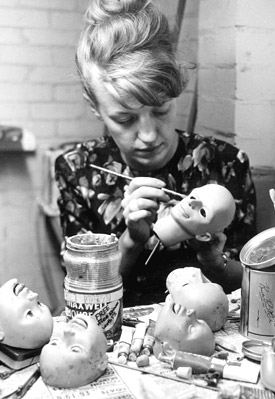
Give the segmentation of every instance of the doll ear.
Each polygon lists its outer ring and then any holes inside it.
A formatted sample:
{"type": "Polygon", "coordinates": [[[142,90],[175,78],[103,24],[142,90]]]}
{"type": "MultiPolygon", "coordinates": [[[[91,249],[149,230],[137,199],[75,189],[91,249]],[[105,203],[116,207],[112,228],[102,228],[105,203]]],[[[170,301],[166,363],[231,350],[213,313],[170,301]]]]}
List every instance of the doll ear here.
{"type": "Polygon", "coordinates": [[[108,363],[108,356],[105,354],[101,361],[99,363],[98,368],[100,371],[104,371],[107,367],[108,363]]]}
{"type": "Polygon", "coordinates": [[[199,241],[205,242],[210,241],[212,236],[211,237],[211,233],[206,232],[205,234],[200,235],[196,235],[195,238],[199,241]]]}

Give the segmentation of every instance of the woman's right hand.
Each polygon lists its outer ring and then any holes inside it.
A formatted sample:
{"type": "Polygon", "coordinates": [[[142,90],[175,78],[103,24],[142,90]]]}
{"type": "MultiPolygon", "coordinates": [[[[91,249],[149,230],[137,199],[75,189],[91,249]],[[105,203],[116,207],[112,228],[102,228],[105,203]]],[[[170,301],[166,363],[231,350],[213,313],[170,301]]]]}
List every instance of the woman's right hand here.
{"type": "Polygon", "coordinates": [[[160,202],[167,202],[171,198],[161,189],[165,187],[165,183],[159,179],[147,177],[136,177],[130,182],[125,191],[124,198],[122,201],[122,206],[124,209],[123,214],[130,236],[133,241],[144,245],[148,240],[150,236],[152,225],[156,220],[160,202]]]}

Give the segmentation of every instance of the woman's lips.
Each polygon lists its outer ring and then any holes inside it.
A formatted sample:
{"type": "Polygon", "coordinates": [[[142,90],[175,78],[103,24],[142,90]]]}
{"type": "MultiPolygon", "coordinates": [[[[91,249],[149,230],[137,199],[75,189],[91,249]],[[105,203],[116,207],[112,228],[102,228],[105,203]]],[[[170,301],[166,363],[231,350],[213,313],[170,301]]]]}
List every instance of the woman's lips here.
{"type": "Polygon", "coordinates": [[[152,147],[148,147],[136,150],[136,152],[144,155],[144,154],[148,156],[153,156],[160,152],[162,149],[163,144],[159,144],[159,145],[152,147]]]}

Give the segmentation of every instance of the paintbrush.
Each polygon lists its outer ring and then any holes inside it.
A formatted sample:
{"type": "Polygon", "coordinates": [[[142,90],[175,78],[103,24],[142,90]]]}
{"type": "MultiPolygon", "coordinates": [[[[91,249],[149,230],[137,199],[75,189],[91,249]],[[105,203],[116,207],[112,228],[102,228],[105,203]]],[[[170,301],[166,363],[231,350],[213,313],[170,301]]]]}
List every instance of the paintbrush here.
{"type": "Polygon", "coordinates": [[[275,189],[270,189],[269,192],[269,194],[274,206],[274,210],[275,208],[275,189]]]}
{"type": "MultiPolygon", "coordinates": [[[[114,171],[109,169],[98,166],[93,164],[89,164],[90,167],[97,170],[101,171],[108,174],[123,178],[126,180],[133,180],[134,178],[114,171]]],[[[165,188],[162,188],[163,191],[168,194],[179,197],[182,199],[186,196],[184,195],[179,193],[165,188]]]]}
{"type": "MultiPolygon", "coordinates": [[[[90,167],[97,170],[101,171],[108,174],[123,178],[126,180],[133,180],[133,177],[127,176],[109,169],[98,166],[93,164],[89,164],[90,167]]],[[[145,262],[146,267],[147,266],[150,260],[158,248],[160,244],[160,240],[158,239],[155,245],[148,258],[145,262]]],[[[171,195],[180,197],[182,199],[186,196],[184,195],[171,190],[164,188],[161,189],[166,193],[171,195]]]]}

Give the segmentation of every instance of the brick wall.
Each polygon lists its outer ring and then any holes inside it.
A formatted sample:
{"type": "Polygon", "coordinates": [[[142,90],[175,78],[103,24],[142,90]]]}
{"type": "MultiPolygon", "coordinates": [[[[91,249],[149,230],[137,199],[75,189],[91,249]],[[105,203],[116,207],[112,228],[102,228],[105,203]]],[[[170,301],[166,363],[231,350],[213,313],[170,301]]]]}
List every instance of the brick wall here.
{"type": "Polygon", "coordinates": [[[89,0],[0,0],[0,106],[1,124],[16,125],[28,129],[33,132],[37,139],[39,146],[43,148],[43,144],[52,144],[78,138],[80,139],[102,133],[102,124],[93,116],[84,102],[76,71],[74,59],[76,42],[82,25],[83,14],[89,0]]]}
{"type": "Polygon", "coordinates": [[[275,169],[275,158],[274,154],[275,142],[274,126],[275,122],[275,3],[269,0],[234,1],[220,0],[218,8],[216,0],[201,0],[198,17],[199,31],[198,61],[200,66],[198,76],[199,87],[198,94],[198,116],[196,130],[200,131],[205,134],[216,135],[244,149],[249,155],[253,167],[263,169],[268,168],[275,169]]]}

